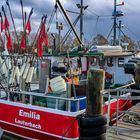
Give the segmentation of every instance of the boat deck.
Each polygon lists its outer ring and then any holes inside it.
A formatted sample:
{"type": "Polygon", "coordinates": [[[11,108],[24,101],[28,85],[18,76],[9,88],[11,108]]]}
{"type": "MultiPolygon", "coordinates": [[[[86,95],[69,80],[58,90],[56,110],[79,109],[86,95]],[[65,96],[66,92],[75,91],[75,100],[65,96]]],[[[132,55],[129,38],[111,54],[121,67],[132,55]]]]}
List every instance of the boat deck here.
{"type": "Polygon", "coordinates": [[[134,106],[127,111],[127,114],[126,113],[119,119],[117,123],[117,128],[116,125],[115,123],[113,127],[109,127],[107,133],[107,140],[140,140],[140,104],[138,104],[134,106]],[[125,122],[123,118],[125,117],[126,118],[125,116],[129,116],[129,119],[125,119],[125,122]],[[128,113],[130,115],[127,115],[128,113]],[[131,114],[136,114],[134,115],[131,114]]]}

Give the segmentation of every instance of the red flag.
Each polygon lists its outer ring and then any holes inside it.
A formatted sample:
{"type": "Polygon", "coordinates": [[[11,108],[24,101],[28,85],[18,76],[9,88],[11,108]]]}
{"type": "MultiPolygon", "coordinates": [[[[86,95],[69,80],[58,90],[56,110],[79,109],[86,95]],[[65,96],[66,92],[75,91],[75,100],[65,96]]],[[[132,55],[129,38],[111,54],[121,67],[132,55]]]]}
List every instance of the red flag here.
{"type": "Polygon", "coordinates": [[[6,32],[7,42],[7,48],[9,51],[12,50],[12,40],[10,34],[8,35],[6,32]]]}
{"type": "Polygon", "coordinates": [[[42,39],[46,46],[48,46],[48,34],[46,32],[45,25],[44,21],[41,25],[40,35],[42,39]]]}
{"type": "Polygon", "coordinates": [[[25,49],[26,47],[26,41],[25,34],[23,34],[21,41],[20,48],[25,49]]]}
{"type": "Polygon", "coordinates": [[[46,33],[45,28],[45,24],[43,22],[41,25],[40,35],[43,36],[45,36],[45,31],[46,33]]]}
{"type": "Polygon", "coordinates": [[[46,32],[44,37],[43,35],[43,41],[45,44],[47,48],[49,44],[48,39],[48,34],[46,32]]]}
{"type": "Polygon", "coordinates": [[[8,20],[6,16],[5,19],[3,26],[3,29],[7,30],[10,25],[8,20]]]}
{"type": "Polygon", "coordinates": [[[28,33],[29,35],[31,31],[31,28],[30,19],[29,19],[26,25],[26,30],[28,33]]]}
{"type": "Polygon", "coordinates": [[[41,37],[39,35],[37,43],[37,55],[38,57],[42,57],[43,55],[43,51],[42,42],[43,44],[41,37]]]}

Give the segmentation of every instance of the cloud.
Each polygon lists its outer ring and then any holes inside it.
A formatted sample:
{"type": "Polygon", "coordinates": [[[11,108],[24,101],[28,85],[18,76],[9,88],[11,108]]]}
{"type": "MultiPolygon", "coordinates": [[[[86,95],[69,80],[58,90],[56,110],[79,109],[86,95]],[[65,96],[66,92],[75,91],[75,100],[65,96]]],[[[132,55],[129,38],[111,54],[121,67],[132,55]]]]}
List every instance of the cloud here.
{"type": "MultiPolygon", "coordinates": [[[[90,39],[98,33],[102,34],[106,36],[109,32],[113,24],[113,20],[111,16],[113,11],[114,5],[113,0],[84,0],[84,5],[88,5],[88,10],[87,8],[84,12],[84,34],[86,38],[90,40],[90,39]]],[[[24,7],[24,11],[26,11],[28,15],[32,7],[34,8],[34,12],[31,18],[32,27],[34,32],[37,31],[40,21],[41,18],[43,14],[47,14],[48,16],[47,22],[48,21],[52,13],[55,4],[55,0],[23,0],[24,7]]],[[[134,33],[139,34],[140,34],[139,24],[140,22],[139,14],[140,12],[140,7],[139,9],[140,1],[138,0],[125,0],[125,4],[126,5],[117,7],[117,10],[122,10],[125,14],[123,18],[119,18],[123,20],[123,24],[132,30],[133,30],[134,33]]],[[[9,1],[15,22],[16,26],[19,30],[22,29],[22,20],[21,11],[20,0],[9,0],[9,1]]],[[[79,12],[81,10],[77,8],[76,4],[81,2],[79,1],[81,0],[60,0],[65,9],[66,9],[79,12]]],[[[58,9],[58,20],[64,24],[64,29],[62,32],[63,36],[68,29],[67,23],[66,23],[58,9]]],[[[56,17],[55,16],[51,27],[51,32],[58,32],[55,28],[56,17]]],[[[69,17],[73,23],[77,16],[76,14],[68,13],[69,17]]],[[[133,38],[138,39],[133,33],[127,31],[126,33],[133,38]]],[[[0,8],[3,4],[5,7],[5,0],[1,0],[0,3],[0,8]]],[[[8,17],[10,17],[8,9],[6,7],[6,10],[8,17]]],[[[79,32],[79,22],[76,27],[76,28],[79,32]]],[[[123,0],[117,0],[117,3],[121,3],[123,0]]],[[[12,30],[12,25],[11,28],[12,30]]]]}

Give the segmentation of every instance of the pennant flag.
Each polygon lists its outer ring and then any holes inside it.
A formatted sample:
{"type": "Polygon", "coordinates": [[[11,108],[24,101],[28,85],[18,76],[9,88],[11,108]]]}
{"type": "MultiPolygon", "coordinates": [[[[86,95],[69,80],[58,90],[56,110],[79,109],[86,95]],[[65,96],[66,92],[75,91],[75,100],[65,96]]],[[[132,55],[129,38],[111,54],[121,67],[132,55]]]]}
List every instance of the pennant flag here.
{"type": "Polygon", "coordinates": [[[6,16],[5,18],[3,26],[3,29],[7,30],[8,29],[10,25],[8,20],[6,16]]]}
{"type": "Polygon", "coordinates": [[[48,34],[46,32],[44,37],[43,35],[43,41],[45,44],[47,48],[49,44],[48,39],[48,34]]]}
{"type": "Polygon", "coordinates": [[[43,18],[42,21],[41,25],[40,30],[37,41],[37,55],[38,57],[42,57],[43,55],[43,45],[42,47],[43,43],[44,42],[47,47],[48,45],[48,34],[46,33],[45,24],[46,20],[45,18],[43,22],[43,18]]]}
{"type": "Polygon", "coordinates": [[[41,25],[40,35],[43,36],[45,36],[45,31],[46,33],[45,28],[45,24],[43,22],[41,25]]]}
{"type": "Polygon", "coordinates": [[[24,33],[21,40],[20,48],[25,49],[26,47],[26,38],[24,33]]]}
{"type": "Polygon", "coordinates": [[[37,55],[38,57],[42,57],[43,55],[43,49],[42,44],[43,42],[40,36],[38,37],[37,46],[37,55]]]}
{"type": "Polygon", "coordinates": [[[7,42],[7,48],[9,51],[12,50],[12,40],[10,34],[8,35],[6,32],[7,42]]]}
{"type": "Polygon", "coordinates": [[[33,8],[32,8],[29,14],[29,16],[26,26],[26,30],[28,33],[29,35],[31,31],[31,25],[30,20],[31,16],[33,13],[33,8]]]}
{"type": "Polygon", "coordinates": [[[46,23],[42,22],[40,31],[40,35],[42,39],[46,46],[48,46],[49,42],[48,44],[48,34],[46,32],[45,24],[46,23]]]}
{"type": "Polygon", "coordinates": [[[29,19],[26,25],[26,30],[29,35],[31,31],[31,28],[30,19],[29,19]]]}

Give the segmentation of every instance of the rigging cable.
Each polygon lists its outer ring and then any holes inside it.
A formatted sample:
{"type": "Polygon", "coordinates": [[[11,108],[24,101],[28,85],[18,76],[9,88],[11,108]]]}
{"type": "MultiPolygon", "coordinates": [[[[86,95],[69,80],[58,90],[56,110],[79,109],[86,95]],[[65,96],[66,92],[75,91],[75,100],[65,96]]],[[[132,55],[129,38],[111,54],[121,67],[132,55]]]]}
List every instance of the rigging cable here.
{"type": "MultiPolygon", "coordinates": [[[[61,40],[61,44],[64,44],[71,33],[72,31],[71,27],[67,32],[62,41],[61,40]]],[[[80,18],[80,14],[76,19],[73,24],[75,26],[79,20],[80,18]]]]}
{"type": "MultiPolygon", "coordinates": [[[[95,12],[91,11],[92,10],[87,9],[87,13],[88,12],[95,15],[97,18],[95,23],[94,32],[95,30],[95,35],[97,35],[98,29],[98,25],[99,19],[109,17],[113,16],[111,15],[99,15],[95,12]]],[[[113,29],[111,29],[111,31],[110,31],[108,36],[110,36],[110,35],[113,29]]],[[[92,42],[92,37],[91,40],[92,42]]]]}
{"type": "Polygon", "coordinates": [[[64,20],[68,27],[69,27],[69,25],[62,12],[58,6],[59,11],[61,14],[64,20]]]}
{"type": "Polygon", "coordinates": [[[54,17],[57,10],[57,3],[54,8],[50,18],[48,22],[48,24],[47,33],[49,30],[54,17]]]}
{"type": "Polygon", "coordinates": [[[114,27],[113,25],[111,29],[109,32],[108,36],[107,37],[107,41],[110,36],[114,27]]]}
{"type": "Polygon", "coordinates": [[[126,26],[124,26],[128,31],[136,37],[139,38],[139,37],[136,33],[131,30],[126,26]]]}
{"type": "Polygon", "coordinates": [[[95,35],[97,35],[98,29],[98,27],[99,15],[96,20],[94,29],[95,31],[95,35]]]}
{"type": "Polygon", "coordinates": [[[107,17],[112,17],[112,15],[100,15],[95,12],[88,9],[86,10],[91,13],[92,14],[93,14],[98,17],[102,18],[107,17]]]}

